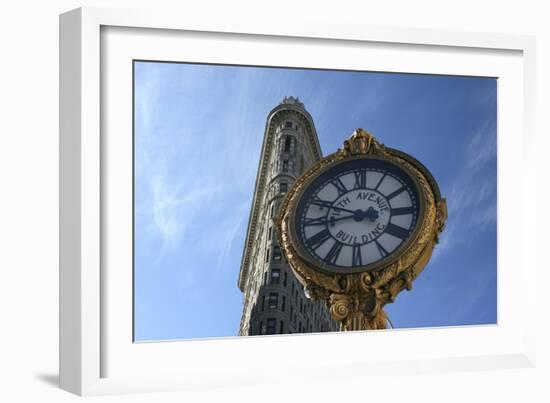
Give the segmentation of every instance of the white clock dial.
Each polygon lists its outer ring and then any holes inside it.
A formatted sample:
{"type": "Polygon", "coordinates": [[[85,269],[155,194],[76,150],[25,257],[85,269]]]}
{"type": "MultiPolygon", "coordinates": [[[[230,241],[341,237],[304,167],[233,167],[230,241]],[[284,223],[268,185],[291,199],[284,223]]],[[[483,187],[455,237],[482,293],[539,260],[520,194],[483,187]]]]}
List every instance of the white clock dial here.
{"type": "Polygon", "coordinates": [[[298,204],[296,219],[296,233],[303,250],[309,259],[331,268],[351,269],[361,267],[372,266],[391,255],[409,240],[415,228],[420,210],[418,191],[414,182],[403,169],[384,160],[376,159],[358,159],[336,165],[316,178],[304,192],[298,204]]]}

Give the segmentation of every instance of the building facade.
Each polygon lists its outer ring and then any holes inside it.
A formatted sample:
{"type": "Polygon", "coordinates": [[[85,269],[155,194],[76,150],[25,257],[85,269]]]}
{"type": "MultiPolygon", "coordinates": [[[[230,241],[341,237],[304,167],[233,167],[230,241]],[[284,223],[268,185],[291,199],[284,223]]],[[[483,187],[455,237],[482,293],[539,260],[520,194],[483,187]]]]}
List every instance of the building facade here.
{"type": "Polygon", "coordinates": [[[331,318],[323,301],[312,301],[306,298],[302,287],[287,263],[278,244],[274,221],[283,198],[294,182],[301,174],[322,157],[320,146],[312,118],[298,98],[285,97],[282,102],[270,112],[267,119],[258,171],[240,270],[238,285],[243,294],[243,312],[238,335],[288,334],[333,331],[339,330],[339,325],[331,318]]]}

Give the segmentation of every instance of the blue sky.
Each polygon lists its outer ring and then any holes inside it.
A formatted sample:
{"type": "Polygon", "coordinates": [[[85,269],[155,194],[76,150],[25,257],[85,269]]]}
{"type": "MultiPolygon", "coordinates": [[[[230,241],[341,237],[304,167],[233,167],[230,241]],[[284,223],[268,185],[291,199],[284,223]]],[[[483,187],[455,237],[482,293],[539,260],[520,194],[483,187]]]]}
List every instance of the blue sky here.
{"type": "Polygon", "coordinates": [[[497,321],[496,212],[496,79],[467,77],[202,65],[149,62],[135,62],[135,280],[135,340],[150,340],[237,336],[242,309],[242,294],[236,285],[266,119],[269,111],[287,95],[298,96],[313,117],[324,156],[334,152],[358,126],[373,133],[383,144],[409,153],[426,165],[439,183],[442,195],[447,198],[449,219],[431,261],[414,283],[412,291],[404,291],[386,309],[395,328],[489,324],[497,321]]]}

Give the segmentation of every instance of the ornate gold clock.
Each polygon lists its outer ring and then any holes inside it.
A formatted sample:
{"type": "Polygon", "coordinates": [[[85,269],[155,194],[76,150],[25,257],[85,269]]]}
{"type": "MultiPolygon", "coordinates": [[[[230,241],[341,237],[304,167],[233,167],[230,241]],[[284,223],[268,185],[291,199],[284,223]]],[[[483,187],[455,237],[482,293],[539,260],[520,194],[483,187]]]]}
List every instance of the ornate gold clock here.
{"type": "Polygon", "coordinates": [[[429,260],[447,216],[446,203],[441,197],[437,184],[427,169],[419,162],[408,154],[383,146],[370,133],[358,128],[341,149],[318,162],[298,179],[283,202],[277,222],[279,241],[290,265],[310,298],[326,300],[334,319],[340,321],[342,330],[380,329],[386,327],[387,318],[382,306],[393,301],[398,293],[405,288],[410,289],[413,281],[423,269],[429,260]]]}

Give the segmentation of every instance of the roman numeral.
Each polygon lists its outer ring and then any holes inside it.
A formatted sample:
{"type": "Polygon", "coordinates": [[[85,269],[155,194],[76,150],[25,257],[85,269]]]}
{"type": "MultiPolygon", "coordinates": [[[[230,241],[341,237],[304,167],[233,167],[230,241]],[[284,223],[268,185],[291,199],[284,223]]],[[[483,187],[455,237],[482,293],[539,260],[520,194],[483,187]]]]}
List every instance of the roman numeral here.
{"type": "Polygon", "coordinates": [[[341,178],[336,178],[335,180],[331,181],[331,184],[336,188],[338,192],[338,196],[339,196],[347,192],[347,189],[340,179],[341,178]]]}
{"type": "Polygon", "coordinates": [[[305,217],[304,221],[304,225],[306,226],[321,225],[326,225],[328,221],[326,216],[321,216],[323,217],[315,218],[311,218],[305,217]]]}
{"type": "Polygon", "coordinates": [[[392,235],[402,240],[406,239],[409,235],[409,230],[391,223],[389,223],[385,229],[385,233],[392,235]]]}
{"type": "Polygon", "coordinates": [[[377,190],[383,181],[386,176],[386,173],[384,173],[378,182],[374,189],[375,190],[377,190]]]}
{"type": "Polygon", "coordinates": [[[391,210],[391,214],[392,216],[403,215],[412,214],[414,213],[414,209],[413,205],[408,207],[396,208],[392,208],[391,210]]]}
{"type": "Polygon", "coordinates": [[[389,254],[384,248],[378,241],[379,240],[376,240],[374,241],[379,252],[382,258],[383,258],[389,254]]]}
{"type": "Polygon", "coordinates": [[[319,247],[326,241],[331,237],[328,229],[324,229],[324,230],[316,234],[309,238],[308,238],[306,242],[309,247],[313,249],[317,249],[319,247]]]}
{"type": "Polygon", "coordinates": [[[360,245],[353,245],[353,249],[352,256],[353,256],[352,261],[353,262],[352,265],[355,266],[362,266],[362,258],[360,245]]]}
{"type": "Polygon", "coordinates": [[[315,197],[311,200],[311,204],[313,204],[319,206],[321,210],[325,207],[327,208],[331,208],[332,207],[332,203],[328,201],[323,200],[317,197],[315,197]]]}
{"type": "Polygon", "coordinates": [[[399,194],[403,192],[406,188],[404,186],[396,190],[390,194],[386,196],[386,198],[388,201],[390,200],[399,194]]]}
{"type": "Polygon", "coordinates": [[[364,170],[357,170],[359,171],[354,171],[355,179],[354,189],[365,189],[366,187],[366,171],[364,170]]]}
{"type": "Polygon", "coordinates": [[[338,257],[343,246],[344,245],[338,242],[335,242],[335,243],[332,247],[327,254],[325,258],[325,261],[334,265],[338,257]]]}

